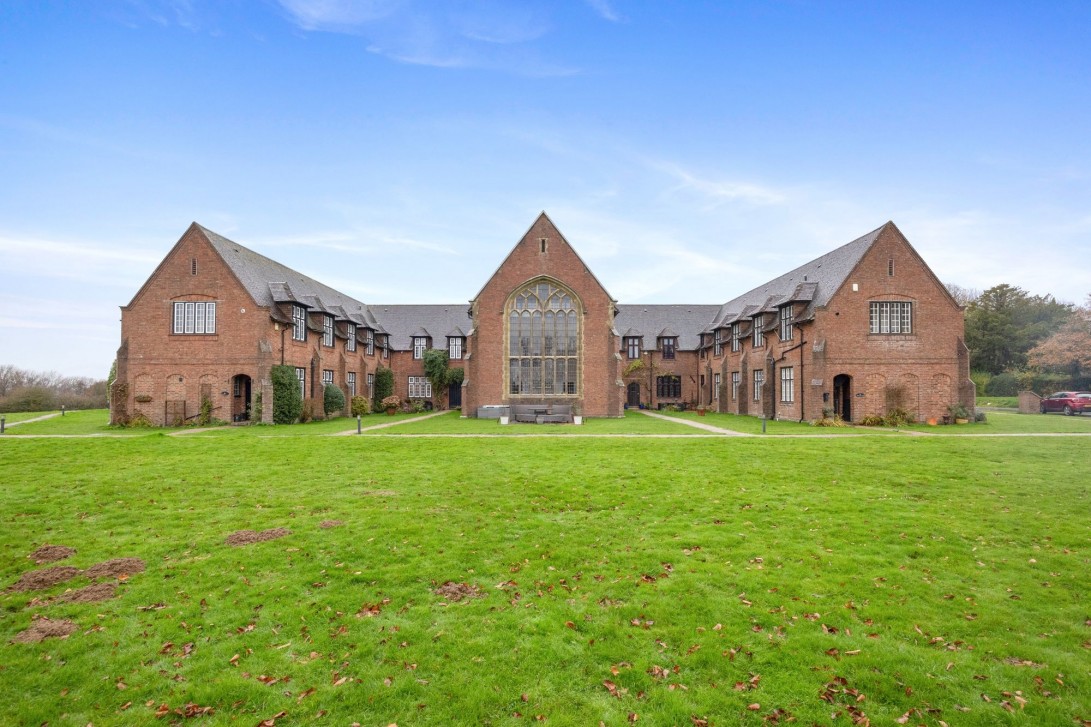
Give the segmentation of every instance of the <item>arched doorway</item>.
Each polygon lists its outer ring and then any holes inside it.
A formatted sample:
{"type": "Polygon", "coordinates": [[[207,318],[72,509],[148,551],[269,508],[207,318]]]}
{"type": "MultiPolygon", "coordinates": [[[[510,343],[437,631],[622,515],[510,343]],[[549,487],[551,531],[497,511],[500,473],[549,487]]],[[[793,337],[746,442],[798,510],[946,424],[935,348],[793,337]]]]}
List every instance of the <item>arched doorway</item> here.
{"type": "Polygon", "coordinates": [[[247,421],[250,419],[251,407],[252,381],[250,376],[243,374],[239,374],[232,378],[232,402],[231,417],[233,422],[247,421]]]}
{"type": "Polygon", "coordinates": [[[634,408],[639,407],[640,401],[640,384],[637,382],[630,382],[627,387],[627,405],[634,408]]]}
{"type": "Polygon", "coordinates": [[[833,378],[833,401],[835,414],[845,421],[848,422],[852,421],[852,413],[851,409],[852,399],[852,395],[851,376],[844,374],[839,374],[833,378]]]}

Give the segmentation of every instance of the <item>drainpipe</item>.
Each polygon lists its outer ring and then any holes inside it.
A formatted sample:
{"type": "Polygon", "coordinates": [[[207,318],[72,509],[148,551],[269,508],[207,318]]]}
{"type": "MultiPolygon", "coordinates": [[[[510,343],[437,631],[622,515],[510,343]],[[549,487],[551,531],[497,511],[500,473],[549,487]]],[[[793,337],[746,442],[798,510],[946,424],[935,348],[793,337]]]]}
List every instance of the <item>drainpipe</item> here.
{"type": "MultiPolygon", "coordinates": [[[[801,340],[800,348],[800,397],[800,411],[801,415],[800,422],[805,421],[805,393],[806,389],[804,383],[805,379],[804,364],[804,351],[803,346],[807,341],[801,340]]],[[[801,332],[801,338],[802,339],[802,330],[801,332]]]]}

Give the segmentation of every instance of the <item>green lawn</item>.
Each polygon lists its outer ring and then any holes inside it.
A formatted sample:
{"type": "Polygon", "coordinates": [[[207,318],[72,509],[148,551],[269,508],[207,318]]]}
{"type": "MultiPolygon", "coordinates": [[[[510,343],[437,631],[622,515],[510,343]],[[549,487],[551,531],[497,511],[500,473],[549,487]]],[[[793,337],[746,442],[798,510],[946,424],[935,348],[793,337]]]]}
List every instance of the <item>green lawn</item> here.
{"type": "MultiPolygon", "coordinates": [[[[701,423],[733,431],[751,434],[762,434],[762,419],[758,417],[741,415],[707,412],[703,416],[694,411],[676,412],[664,412],[657,413],[680,419],[701,423]]],[[[865,429],[846,427],[816,427],[807,422],[765,420],[766,435],[841,435],[881,434],[885,431],[881,429],[865,429]]]]}
{"type": "Polygon", "coordinates": [[[903,428],[938,435],[1002,434],[1025,433],[1043,434],[1058,433],[1074,433],[1091,434],[1091,416],[1086,415],[1082,416],[1067,417],[1059,414],[1021,414],[1010,412],[986,412],[986,423],[971,423],[964,425],[930,426],[922,423],[903,428]]]}
{"type": "Polygon", "coordinates": [[[997,396],[978,396],[976,399],[976,406],[980,407],[1001,408],[1018,408],[1018,396],[1003,397],[997,396]]]}
{"type": "Polygon", "coordinates": [[[39,411],[41,412],[7,412],[0,414],[5,420],[7,424],[18,422],[37,417],[45,416],[60,412],[39,411]]]}
{"type": "MultiPolygon", "coordinates": [[[[1088,586],[1091,569],[1091,468],[1086,439],[925,437],[674,439],[198,436],[71,439],[3,438],[0,450],[0,586],[35,568],[25,555],[42,543],[74,546],[78,553],[56,564],[84,568],[115,557],[140,557],[148,567],[119,584],[117,598],[99,603],[51,603],[50,598],[89,582],[81,577],[43,591],[0,591],[0,724],[109,725],[183,723],[185,710],[213,709],[195,724],[255,724],[284,712],[276,724],[528,724],[540,715],[550,724],[652,724],[776,724],[790,714],[797,724],[850,724],[849,707],[864,712],[872,724],[960,725],[1065,725],[1091,717],[1091,633],[1088,586]],[[39,615],[73,620],[79,628],[68,639],[29,644],[10,642],[39,615]],[[223,544],[234,530],[289,527],[289,536],[240,548],[223,544]],[[454,603],[433,592],[447,580],[476,587],[481,597],[454,603]]],[[[254,427],[249,432],[305,431],[307,427],[254,427]]]]}
{"type": "Polygon", "coordinates": [[[37,434],[62,435],[134,435],[170,431],[168,430],[136,429],[125,430],[109,426],[109,411],[105,409],[85,410],[67,412],[64,417],[56,416],[40,421],[25,423],[6,431],[6,435],[15,436],[37,434]]]}
{"type": "Polygon", "coordinates": [[[635,411],[626,411],[624,418],[584,418],[582,425],[544,425],[511,423],[503,427],[497,420],[460,418],[460,412],[448,412],[440,416],[406,426],[374,431],[369,434],[382,435],[458,434],[479,434],[512,436],[571,435],[647,434],[699,435],[707,433],[686,425],[647,417],[635,411]]]}

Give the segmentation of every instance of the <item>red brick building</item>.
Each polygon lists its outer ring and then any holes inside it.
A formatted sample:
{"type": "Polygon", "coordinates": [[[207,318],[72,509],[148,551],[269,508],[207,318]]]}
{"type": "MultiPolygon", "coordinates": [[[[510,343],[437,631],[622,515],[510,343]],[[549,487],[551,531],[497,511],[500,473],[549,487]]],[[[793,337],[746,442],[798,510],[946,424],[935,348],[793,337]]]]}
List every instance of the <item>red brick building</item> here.
{"type": "Polygon", "coordinates": [[[961,310],[892,222],[723,305],[618,305],[543,212],[468,305],[368,305],[193,223],[122,312],[122,339],[112,400],[114,421],[140,413],[157,425],[191,421],[205,405],[218,420],[250,420],[260,393],[264,421],[272,420],[270,367],[280,363],[294,368],[309,412],[320,416],[324,386],[332,383],[350,396],[371,394],[374,374],[380,366],[393,369],[396,393],[404,399],[421,399],[439,407],[460,405],[472,417],[480,406],[519,403],[564,403],[586,416],[620,416],[624,406],[706,405],[725,411],[786,419],[814,419],[829,409],[849,420],[901,408],[919,418],[940,417],[952,403],[973,404],[961,310]],[[445,348],[452,366],[465,369],[463,384],[435,392],[423,372],[424,351],[445,348]]]}

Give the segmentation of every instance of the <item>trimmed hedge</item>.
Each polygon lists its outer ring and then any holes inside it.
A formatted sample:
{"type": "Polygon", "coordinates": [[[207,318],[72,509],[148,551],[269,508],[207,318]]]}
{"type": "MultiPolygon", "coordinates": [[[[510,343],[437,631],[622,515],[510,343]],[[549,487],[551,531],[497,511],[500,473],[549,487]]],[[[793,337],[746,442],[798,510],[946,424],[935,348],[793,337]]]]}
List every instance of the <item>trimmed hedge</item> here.
{"type": "Polygon", "coordinates": [[[299,383],[294,368],[284,365],[279,365],[271,367],[271,377],[273,389],[273,424],[291,424],[299,419],[303,411],[303,403],[299,383]]]}
{"type": "Polygon", "coordinates": [[[326,384],[324,388],[323,397],[323,408],[326,415],[342,412],[345,406],[345,397],[341,389],[332,384],[326,384]]]}

